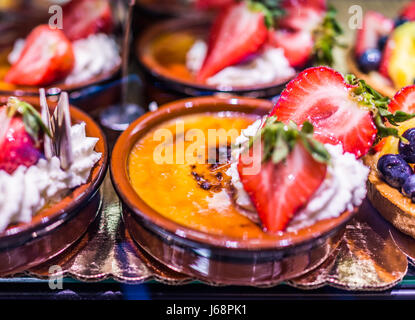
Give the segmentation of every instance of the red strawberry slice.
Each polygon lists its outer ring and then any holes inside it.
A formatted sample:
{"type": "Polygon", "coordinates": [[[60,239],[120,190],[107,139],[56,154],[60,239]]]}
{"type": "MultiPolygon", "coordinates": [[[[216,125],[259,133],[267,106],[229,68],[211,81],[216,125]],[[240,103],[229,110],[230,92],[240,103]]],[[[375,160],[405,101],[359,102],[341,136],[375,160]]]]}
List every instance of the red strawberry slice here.
{"type": "Polygon", "coordinates": [[[203,65],[197,76],[197,80],[202,82],[228,66],[236,64],[240,62],[246,57],[258,51],[261,46],[265,43],[267,37],[268,31],[266,26],[263,12],[251,10],[248,3],[244,1],[224,9],[214,22],[210,36],[209,46],[207,55],[203,65]]]}
{"type": "Polygon", "coordinates": [[[404,7],[401,12],[400,15],[402,17],[412,21],[415,20],[415,1],[412,1],[404,7]]]}
{"type": "Polygon", "coordinates": [[[376,153],[381,151],[385,145],[387,141],[387,138],[384,138],[380,140],[377,144],[373,146],[373,149],[376,153]]]}
{"type": "MultiPolygon", "coordinates": [[[[251,175],[249,171],[251,167],[248,156],[249,152],[242,153],[238,165],[238,171],[245,190],[246,190],[257,210],[259,216],[263,225],[268,231],[273,232],[283,231],[297,211],[309,201],[311,197],[319,187],[325,178],[327,168],[325,164],[316,161],[304,147],[299,141],[285,160],[275,165],[271,160],[262,164],[259,172],[251,175]]],[[[254,152],[253,156],[258,158],[253,160],[256,163],[261,163],[262,156],[260,152],[254,152]]]]}
{"type": "Polygon", "coordinates": [[[40,25],[33,30],[27,38],[22,52],[19,58],[5,76],[5,81],[11,83],[22,85],[31,85],[33,86],[48,85],[63,79],[71,72],[74,66],[75,60],[72,44],[61,30],[56,29],[52,29],[47,25],[40,25]]]}
{"type": "Polygon", "coordinates": [[[389,78],[389,66],[392,55],[395,48],[395,42],[393,38],[389,37],[386,43],[382,56],[381,62],[379,67],[379,71],[384,77],[389,78]]]}
{"type": "Polygon", "coordinates": [[[309,60],[312,54],[314,43],[311,34],[312,33],[300,31],[295,32],[284,30],[271,30],[269,33],[269,42],[271,45],[284,50],[284,54],[292,67],[302,68],[309,60]]]}
{"type": "Polygon", "coordinates": [[[354,87],[346,83],[343,76],[334,70],[327,67],[316,67],[304,70],[297,77],[288,84],[271,112],[271,116],[275,115],[279,121],[285,122],[292,120],[297,123],[302,123],[307,120],[313,124],[315,129],[315,137],[319,142],[337,144],[342,143],[344,151],[355,154],[358,159],[368,152],[376,138],[377,130],[372,118],[371,112],[360,107],[358,102],[351,95],[351,91],[354,87]]]}
{"type": "Polygon", "coordinates": [[[367,49],[377,48],[379,39],[381,37],[389,34],[393,30],[394,26],[393,20],[388,18],[377,12],[372,11],[368,11],[364,16],[362,28],[357,31],[355,51],[356,55],[359,56],[363,54],[367,49]]]}
{"type": "Polygon", "coordinates": [[[222,8],[231,4],[235,3],[235,0],[197,0],[196,2],[196,6],[197,8],[202,10],[215,9],[222,8]]]}
{"type": "MultiPolygon", "coordinates": [[[[11,175],[20,165],[29,167],[37,163],[42,156],[42,153],[39,147],[36,147],[35,142],[31,136],[26,132],[25,125],[21,117],[13,117],[7,124],[7,128],[4,135],[0,139],[0,170],[4,170],[11,175]]],[[[6,107],[0,107],[0,119],[5,119],[6,107]]],[[[2,132],[6,128],[2,128],[2,132]]]]}
{"type": "Polygon", "coordinates": [[[290,29],[295,30],[311,31],[317,27],[321,23],[324,18],[327,9],[327,5],[325,0],[283,0],[282,7],[285,11],[285,15],[280,19],[279,24],[281,27],[290,29]]]}
{"type": "Polygon", "coordinates": [[[110,3],[108,0],[73,0],[63,7],[63,30],[69,39],[73,41],[86,38],[90,35],[98,33],[111,33],[113,26],[113,21],[110,3]]]}
{"type": "Polygon", "coordinates": [[[408,86],[403,88],[398,91],[390,102],[388,107],[390,112],[394,112],[399,110],[403,111],[407,113],[415,113],[415,85],[411,85],[413,86],[408,86]]]}

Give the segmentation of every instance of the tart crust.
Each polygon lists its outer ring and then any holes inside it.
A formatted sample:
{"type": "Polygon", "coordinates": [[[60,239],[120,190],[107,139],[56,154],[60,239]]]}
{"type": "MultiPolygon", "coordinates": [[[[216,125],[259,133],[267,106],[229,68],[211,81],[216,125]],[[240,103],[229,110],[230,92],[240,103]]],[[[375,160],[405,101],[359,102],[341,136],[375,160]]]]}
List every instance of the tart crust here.
{"type": "Polygon", "coordinates": [[[393,224],[398,229],[402,232],[415,238],[415,205],[411,200],[411,199],[401,194],[400,190],[392,187],[382,180],[376,167],[380,154],[378,153],[374,155],[367,155],[364,159],[365,164],[369,166],[370,170],[367,186],[368,192],[367,194],[368,198],[372,204],[384,218],[393,224]]]}
{"type": "Polygon", "coordinates": [[[359,68],[356,62],[354,55],[354,47],[348,51],[346,57],[346,61],[348,70],[352,73],[358,78],[363,80],[373,88],[380,93],[385,96],[392,98],[398,90],[398,89],[391,85],[387,85],[377,78],[372,74],[363,73],[359,68]]]}

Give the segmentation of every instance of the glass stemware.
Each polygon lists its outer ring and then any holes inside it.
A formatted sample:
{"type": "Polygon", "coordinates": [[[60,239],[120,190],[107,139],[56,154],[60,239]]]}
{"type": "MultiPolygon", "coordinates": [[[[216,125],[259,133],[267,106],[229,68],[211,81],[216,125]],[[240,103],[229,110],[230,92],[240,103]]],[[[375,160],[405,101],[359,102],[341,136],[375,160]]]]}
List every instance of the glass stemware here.
{"type": "MultiPolygon", "coordinates": [[[[135,5],[135,0],[130,0],[126,8],[126,1],[118,0],[115,5],[116,6],[115,10],[118,15],[120,15],[119,19],[122,23],[123,30],[122,51],[122,70],[121,99],[119,103],[110,106],[101,112],[100,117],[100,121],[103,126],[116,131],[124,131],[129,125],[133,121],[142,115],[146,111],[140,106],[133,102],[129,102],[129,97],[130,83],[128,79],[129,66],[131,33],[131,27],[133,14],[133,10],[135,5]]],[[[131,84],[137,85],[136,82],[131,84]]]]}

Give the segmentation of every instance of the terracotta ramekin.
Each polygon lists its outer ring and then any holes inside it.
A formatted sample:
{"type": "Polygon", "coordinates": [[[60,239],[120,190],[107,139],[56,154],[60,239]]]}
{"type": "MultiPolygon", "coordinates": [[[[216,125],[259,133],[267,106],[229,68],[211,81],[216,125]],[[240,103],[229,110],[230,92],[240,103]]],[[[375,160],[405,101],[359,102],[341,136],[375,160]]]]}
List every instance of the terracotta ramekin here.
{"type": "MultiPolygon", "coordinates": [[[[153,113],[149,113],[136,120],[119,138],[112,153],[111,174],[115,188],[123,203],[125,224],[133,238],[142,248],[155,258],[171,268],[209,283],[266,286],[299,276],[319,266],[337,246],[347,224],[355,212],[345,212],[340,217],[321,221],[306,229],[301,230],[296,234],[285,234],[268,239],[260,240],[256,239],[242,240],[219,235],[214,235],[188,228],[167,219],[147,205],[134,190],[130,183],[127,167],[128,156],[135,143],[150,130],[161,123],[184,115],[211,112],[234,111],[261,116],[269,112],[272,106],[269,101],[246,98],[224,98],[206,97],[181,100],[165,105],[153,113]]],[[[157,191],[157,187],[149,182],[149,187],[157,191]]]]}
{"type": "Polygon", "coordinates": [[[142,33],[136,44],[136,54],[139,62],[149,77],[151,82],[155,83],[156,87],[172,91],[188,96],[212,95],[219,93],[226,93],[236,95],[258,98],[272,97],[281,93],[285,86],[293,77],[272,82],[268,84],[264,84],[252,86],[245,86],[223,87],[196,82],[196,81],[176,74],[164,66],[160,62],[154,55],[152,51],[152,46],[155,40],[166,34],[170,34],[176,32],[184,32],[205,39],[207,38],[211,23],[211,19],[205,19],[184,18],[180,19],[172,19],[154,25],[142,33]]]}
{"type": "Polygon", "coordinates": [[[398,89],[397,89],[391,84],[386,84],[369,74],[362,72],[359,67],[356,60],[354,52],[355,52],[354,47],[347,52],[346,58],[346,62],[347,66],[349,72],[353,73],[356,77],[363,80],[373,88],[380,93],[385,96],[392,97],[394,96],[398,89]]]}
{"type": "MultiPolygon", "coordinates": [[[[93,168],[87,183],[73,190],[70,195],[51,207],[44,209],[34,216],[31,222],[26,224],[23,223],[11,226],[0,234],[0,276],[5,276],[23,271],[40,264],[56,256],[72,245],[86,232],[88,227],[98,215],[101,203],[99,188],[105,176],[108,163],[108,149],[105,136],[99,126],[86,114],[75,107],[71,107],[70,111],[73,124],[81,122],[86,122],[86,135],[99,138],[95,151],[102,153],[102,157],[93,168]]],[[[37,99],[24,99],[37,107],[37,99]]],[[[0,96],[0,104],[7,102],[7,96],[0,96]]]]}

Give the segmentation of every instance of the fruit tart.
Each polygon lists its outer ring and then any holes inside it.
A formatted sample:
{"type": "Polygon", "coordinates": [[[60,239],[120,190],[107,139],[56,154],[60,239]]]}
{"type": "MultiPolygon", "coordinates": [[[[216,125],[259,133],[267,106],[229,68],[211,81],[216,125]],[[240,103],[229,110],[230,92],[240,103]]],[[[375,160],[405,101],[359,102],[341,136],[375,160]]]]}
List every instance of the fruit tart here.
{"type": "Polygon", "coordinates": [[[402,8],[397,18],[393,20],[376,11],[369,11],[365,13],[362,27],[357,32],[354,48],[349,52],[348,59],[348,64],[350,71],[360,78],[364,80],[380,93],[387,96],[392,97],[399,89],[413,84],[415,79],[415,66],[413,62],[413,57],[415,53],[414,39],[415,29],[415,1],[412,1],[402,8]]]}
{"type": "Polygon", "coordinates": [[[376,148],[375,153],[366,157],[365,162],[370,166],[371,170],[368,182],[368,197],[376,209],[399,230],[415,238],[415,177],[414,173],[415,153],[415,86],[412,85],[399,90],[387,105],[389,112],[408,114],[405,117],[406,121],[399,123],[391,123],[387,126],[389,130],[394,130],[395,134],[382,140],[376,148]]]}
{"type": "MultiPolygon", "coordinates": [[[[234,1],[219,9],[213,23],[193,20],[170,21],[150,28],[141,38],[138,44],[138,55],[141,62],[151,74],[169,83],[177,89],[189,93],[191,88],[206,91],[223,91],[243,93],[265,90],[281,92],[283,84],[294,77],[297,71],[312,63],[321,64],[333,64],[332,48],[338,44],[337,37],[342,31],[335,19],[335,12],[327,7],[325,0],[285,0],[278,4],[265,5],[262,1],[244,1],[234,1]]],[[[255,96],[265,95],[260,93],[255,96]]]]}
{"type": "Polygon", "coordinates": [[[55,86],[64,89],[74,89],[103,80],[114,74],[120,67],[121,60],[118,46],[113,37],[109,35],[113,28],[113,19],[109,0],[75,0],[70,2],[63,7],[63,25],[61,30],[45,24],[35,27],[25,39],[17,39],[14,43],[12,50],[4,53],[0,62],[0,90],[7,91],[18,89],[37,92],[39,87],[48,87],[55,86]]]}

